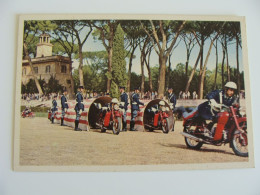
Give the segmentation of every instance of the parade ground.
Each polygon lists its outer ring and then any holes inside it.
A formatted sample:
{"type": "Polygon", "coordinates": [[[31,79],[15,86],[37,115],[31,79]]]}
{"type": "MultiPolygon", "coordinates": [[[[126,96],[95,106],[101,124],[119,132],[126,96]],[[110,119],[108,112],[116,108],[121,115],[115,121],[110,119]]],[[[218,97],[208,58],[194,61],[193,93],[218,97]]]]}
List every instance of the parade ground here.
{"type": "Polygon", "coordinates": [[[168,164],[206,163],[244,162],[249,159],[241,157],[235,155],[229,145],[215,146],[205,145],[198,151],[188,149],[185,144],[183,136],[179,133],[182,131],[182,121],[177,121],[175,127],[175,131],[165,135],[162,131],[146,132],[122,132],[118,135],[113,135],[110,130],[105,133],[101,133],[99,129],[92,129],[89,131],[73,131],[73,128],[56,124],[51,124],[47,118],[40,117],[36,117],[32,119],[28,118],[21,118],[20,154],[20,165],[37,166],[58,166],[81,165],[145,165],[168,164]]]}

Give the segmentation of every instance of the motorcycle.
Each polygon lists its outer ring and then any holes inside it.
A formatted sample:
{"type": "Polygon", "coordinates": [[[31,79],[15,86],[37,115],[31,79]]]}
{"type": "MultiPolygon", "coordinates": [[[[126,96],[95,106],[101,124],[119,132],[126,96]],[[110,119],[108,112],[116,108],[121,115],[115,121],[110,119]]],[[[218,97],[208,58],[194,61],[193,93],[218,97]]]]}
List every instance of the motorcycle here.
{"type": "Polygon", "coordinates": [[[248,157],[248,152],[247,145],[248,147],[247,130],[247,119],[244,113],[240,109],[238,103],[229,107],[225,106],[226,105],[221,105],[222,109],[218,115],[220,115],[224,111],[228,113],[228,121],[226,124],[222,133],[222,139],[219,141],[213,141],[214,134],[216,129],[217,123],[212,121],[212,122],[207,123],[206,120],[201,117],[197,114],[190,119],[183,121],[184,130],[181,134],[185,137],[185,142],[188,148],[195,149],[200,149],[203,144],[207,144],[219,146],[223,144],[229,144],[233,151],[236,155],[244,157],[248,157]]]}
{"type": "Polygon", "coordinates": [[[159,129],[163,131],[163,133],[169,133],[170,129],[169,118],[169,114],[166,112],[170,110],[169,109],[169,108],[164,106],[160,108],[151,107],[150,111],[148,111],[152,117],[151,116],[149,120],[148,118],[148,123],[144,125],[150,130],[148,131],[152,131],[156,129],[159,129]]]}
{"type": "Polygon", "coordinates": [[[96,125],[100,127],[102,133],[109,129],[112,129],[113,134],[118,135],[122,129],[122,114],[120,110],[119,106],[116,102],[116,104],[111,104],[111,106],[106,106],[101,108],[99,114],[99,119],[96,124],[96,125]]]}
{"type": "Polygon", "coordinates": [[[34,118],[35,117],[35,113],[27,110],[24,110],[21,114],[21,115],[24,119],[25,117],[34,118]]]}

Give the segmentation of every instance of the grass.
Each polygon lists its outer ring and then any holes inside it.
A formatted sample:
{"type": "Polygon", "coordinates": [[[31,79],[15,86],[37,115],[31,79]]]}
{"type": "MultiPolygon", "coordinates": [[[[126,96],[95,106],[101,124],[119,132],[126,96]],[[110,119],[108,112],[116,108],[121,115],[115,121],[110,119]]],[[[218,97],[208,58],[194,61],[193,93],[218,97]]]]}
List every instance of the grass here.
{"type": "Polygon", "coordinates": [[[42,117],[47,118],[48,117],[48,113],[46,112],[35,112],[35,116],[38,117],[42,117]]]}

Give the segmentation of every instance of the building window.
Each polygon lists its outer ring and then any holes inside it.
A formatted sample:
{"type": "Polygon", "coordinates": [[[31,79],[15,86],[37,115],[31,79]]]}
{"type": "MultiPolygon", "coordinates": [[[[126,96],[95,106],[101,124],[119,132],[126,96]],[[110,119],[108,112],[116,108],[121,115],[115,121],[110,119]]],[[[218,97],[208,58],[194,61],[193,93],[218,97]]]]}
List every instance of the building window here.
{"type": "Polygon", "coordinates": [[[71,84],[71,80],[67,80],[67,84],[71,84]]]}
{"type": "Polygon", "coordinates": [[[50,65],[47,65],[46,68],[45,72],[48,73],[50,73],[50,65]]]}
{"type": "Polygon", "coordinates": [[[38,74],[38,67],[34,67],[33,69],[35,74],[38,74]]]}
{"type": "Polygon", "coordinates": [[[67,69],[66,65],[62,65],[61,68],[61,73],[66,73],[66,69],[67,69]]]}

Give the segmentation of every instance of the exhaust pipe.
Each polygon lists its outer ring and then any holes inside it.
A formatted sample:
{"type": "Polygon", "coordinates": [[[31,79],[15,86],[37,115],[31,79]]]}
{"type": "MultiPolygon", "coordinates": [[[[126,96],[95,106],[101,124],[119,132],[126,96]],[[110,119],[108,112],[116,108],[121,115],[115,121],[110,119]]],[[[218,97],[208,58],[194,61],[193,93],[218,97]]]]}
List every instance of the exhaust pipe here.
{"type": "Polygon", "coordinates": [[[184,132],[181,132],[181,133],[183,136],[198,142],[203,142],[204,143],[211,144],[211,143],[202,139],[197,137],[184,132]]]}
{"type": "Polygon", "coordinates": [[[188,138],[199,142],[203,142],[204,140],[200,138],[194,136],[184,132],[181,132],[181,133],[183,136],[188,138]]]}

